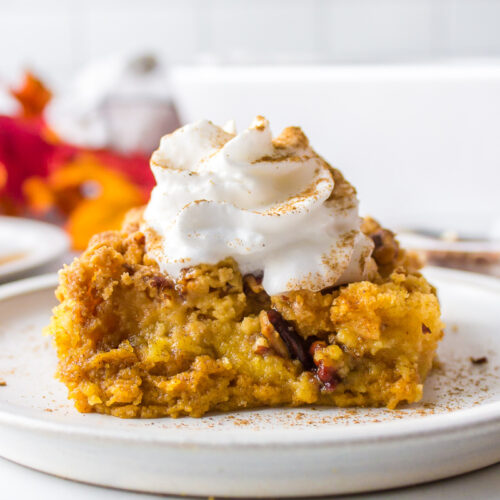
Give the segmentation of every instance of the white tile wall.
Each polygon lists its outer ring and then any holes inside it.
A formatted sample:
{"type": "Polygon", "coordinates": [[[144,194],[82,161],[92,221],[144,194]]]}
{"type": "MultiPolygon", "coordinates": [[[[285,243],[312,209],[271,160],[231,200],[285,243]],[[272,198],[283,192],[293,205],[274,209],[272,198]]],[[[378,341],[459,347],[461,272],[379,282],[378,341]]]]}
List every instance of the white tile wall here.
{"type": "Polygon", "coordinates": [[[190,59],[197,50],[197,20],[195,14],[195,6],[192,1],[172,0],[165,1],[159,0],[144,0],[132,2],[116,0],[88,0],[84,3],[79,3],[78,8],[81,13],[82,58],[96,58],[117,53],[133,53],[141,51],[149,51],[162,54],[167,60],[175,62],[190,59]]]}
{"type": "Polygon", "coordinates": [[[261,63],[265,64],[317,62],[385,62],[485,56],[500,56],[500,0],[84,0],[0,0],[0,80],[11,79],[22,66],[32,66],[47,77],[64,78],[90,60],[115,53],[153,51],[174,63],[187,63],[209,61],[246,64],[261,63]]]}
{"type": "Polygon", "coordinates": [[[492,55],[494,56],[500,54],[500,1],[490,0],[454,0],[450,2],[449,17],[449,51],[458,55],[492,55]]]}
{"type": "Polygon", "coordinates": [[[66,70],[73,56],[75,47],[72,41],[72,26],[69,21],[72,7],[69,3],[63,3],[52,0],[45,2],[36,2],[32,0],[0,0],[0,77],[7,77],[18,71],[23,67],[29,67],[48,72],[54,71],[58,72],[66,70]]]}
{"type": "Polygon", "coordinates": [[[192,61],[198,52],[200,43],[197,27],[199,23],[197,16],[195,0],[86,0],[82,2],[78,0],[0,0],[0,81],[10,79],[24,67],[34,68],[46,78],[58,81],[72,74],[75,70],[91,60],[115,54],[153,52],[174,63],[192,61]]]}
{"type": "Polygon", "coordinates": [[[326,38],[329,52],[334,59],[342,61],[390,60],[410,59],[431,57],[433,46],[432,17],[434,13],[433,4],[438,3],[431,0],[377,0],[340,0],[332,2],[328,2],[325,7],[325,20],[323,24],[326,34],[326,38]]]}
{"type": "Polygon", "coordinates": [[[237,0],[232,2],[225,0],[214,0],[207,10],[207,45],[205,50],[211,52],[220,60],[235,62],[243,60],[247,62],[281,62],[317,60],[320,50],[320,39],[318,31],[317,15],[321,8],[323,2],[314,0],[291,0],[283,1],[255,0],[251,1],[237,0]]]}

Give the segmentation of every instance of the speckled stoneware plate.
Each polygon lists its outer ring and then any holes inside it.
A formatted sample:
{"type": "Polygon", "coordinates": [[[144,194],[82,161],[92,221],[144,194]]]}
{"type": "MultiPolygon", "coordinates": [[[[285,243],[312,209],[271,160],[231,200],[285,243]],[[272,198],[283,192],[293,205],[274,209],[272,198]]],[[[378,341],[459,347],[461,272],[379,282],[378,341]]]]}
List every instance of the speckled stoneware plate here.
{"type": "Polygon", "coordinates": [[[41,330],[48,322],[54,299],[55,276],[44,276],[0,287],[0,379],[5,385],[0,386],[0,455],[24,465],[59,476],[106,486],[161,493],[239,497],[279,496],[311,496],[390,488],[433,480],[463,473],[500,461],[500,281],[457,271],[428,269],[425,274],[438,287],[447,326],[446,337],[439,349],[441,367],[435,370],[426,385],[424,401],[393,411],[382,409],[341,409],[311,408],[260,410],[208,416],[198,419],[122,420],[94,414],[79,415],[67,400],[65,388],[52,378],[56,362],[50,339],[41,336],[41,330]]]}
{"type": "Polygon", "coordinates": [[[0,283],[36,267],[52,262],[69,249],[69,239],[65,232],[57,226],[29,219],[17,217],[0,216],[0,283]]]}

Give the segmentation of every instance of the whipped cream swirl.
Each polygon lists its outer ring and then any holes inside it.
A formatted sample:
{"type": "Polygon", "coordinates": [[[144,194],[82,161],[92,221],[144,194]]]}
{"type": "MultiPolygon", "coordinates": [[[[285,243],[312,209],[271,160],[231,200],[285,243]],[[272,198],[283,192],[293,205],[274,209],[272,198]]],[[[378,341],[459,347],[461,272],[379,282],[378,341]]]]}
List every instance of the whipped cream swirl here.
{"type": "Polygon", "coordinates": [[[371,254],[374,244],[361,231],[356,191],[343,177],[312,150],[300,128],[290,127],[273,139],[267,120],[258,116],[249,129],[237,135],[206,120],[185,126],[162,138],[159,149],[151,157],[151,167],[157,183],[144,214],[144,228],[147,238],[147,248],[162,270],[176,279],[183,269],[202,263],[214,264],[228,257],[236,259],[242,273],[263,273],[263,287],[269,295],[300,289],[316,291],[333,285],[362,280],[374,269],[371,254]]]}

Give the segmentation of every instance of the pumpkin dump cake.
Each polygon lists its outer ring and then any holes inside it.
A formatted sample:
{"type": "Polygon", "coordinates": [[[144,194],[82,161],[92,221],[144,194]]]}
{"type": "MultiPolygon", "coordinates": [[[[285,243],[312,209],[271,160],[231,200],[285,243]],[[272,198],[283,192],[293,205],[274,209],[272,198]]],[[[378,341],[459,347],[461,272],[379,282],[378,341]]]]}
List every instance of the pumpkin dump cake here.
{"type": "Polygon", "coordinates": [[[209,411],[227,411],[253,407],[314,405],[395,407],[402,402],[417,402],[422,396],[422,385],[431,367],[443,326],[435,290],[417,271],[418,265],[398,244],[393,234],[371,219],[359,219],[356,192],[340,173],[314,152],[300,128],[290,127],[273,139],[267,121],[259,116],[249,129],[240,134],[205,120],[182,128],[164,138],[150,161],[157,183],[147,208],[130,212],[121,230],[96,235],[83,255],[61,271],[57,296],[61,303],[55,308],[49,331],[54,336],[59,360],[58,378],[65,383],[78,411],[104,413],[122,417],[200,416],[209,411]]]}

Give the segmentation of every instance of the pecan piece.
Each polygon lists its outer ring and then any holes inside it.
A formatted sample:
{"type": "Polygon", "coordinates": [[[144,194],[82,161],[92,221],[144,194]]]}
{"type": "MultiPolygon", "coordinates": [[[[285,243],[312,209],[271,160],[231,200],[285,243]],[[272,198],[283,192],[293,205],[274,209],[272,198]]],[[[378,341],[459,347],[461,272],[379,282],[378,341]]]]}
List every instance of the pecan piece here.
{"type": "Polygon", "coordinates": [[[340,348],[334,344],[327,345],[326,341],[316,341],[311,344],[309,351],[315,365],[315,369],[314,371],[317,378],[321,383],[323,389],[327,392],[331,392],[335,390],[340,380],[335,362],[338,357],[340,352],[340,348]],[[333,360],[331,357],[332,353],[328,351],[332,351],[333,348],[336,352],[334,353],[333,360]],[[327,351],[326,357],[325,356],[325,351],[327,351]]]}
{"type": "Polygon", "coordinates": [[[171,289],[175,286],[174,285],[167,277],[159,275],[155,276],[153,276],[150,281],[151,286],[152,286],[158,289],[158,290],[171,289]]]}
{"type": "Polygon", "coordinates": [[[321,289],[320,291],[321,295],[326,295],[331,293],[340,287],[340,285],[334,285],[321,289]]]}
{"type": "Polygon", "coordinates": [[[369,235],[374,242],[374,246],[373,256],[378,265],[385,265],[393,263],[396,259],[399,253],[399,245],[391,231],[382,228],[377,231],[369,235]]]}
{"type": "Polygon", "coordinates": [[[282,357],[287,358],[289,357],[289,352],[284,342],[274,327],[270,320],[266,311],[262,310],[259,315],[259,317],[261,328],[261,332],[267,341],[269,346],[279,355],[282,357]]]}
{"type": "Polygon", "coordinates": [[[271,350],[271,348],[267,339],[262,336],[259,336],[255,341],[253,345],[253,352],[258,355],[263,355],[267,353],[271,350]]]}
{"type": "Polygon", "coordinates": [[[135,272],[135,268],[129,264],[128,263],[124,263],[123,266],[126,272],[131,276],[133,276],[135,272]]]}
{"type": "Polygon", "coordinates": [[[292,359],[298,359],[302,364],[305,370],[310,370],[314,365],[311,357],[308,352],[306,341],[300,336],[299,336],[291,322],[285,320],[279,312],[273,309],[266,312],[269,321],[284,342],[292,359]]]}
{"type": "Polygon", "coordinates": [[[264,291],[264,289],[262,285],[263,276],[262,274],[258,275],[249,274],[244,276],[244,282],[246,287],[254,293],[257,294],[263,291],[264,291]]]}
{"type": "Polygon", "coordinates": [[[316,373],[317,378],[321,381],[324,390],[328,392],[333,392],[336,388],[340,380],[335,369],[327,366],[321,360],[317,366],[316,373]]]}

